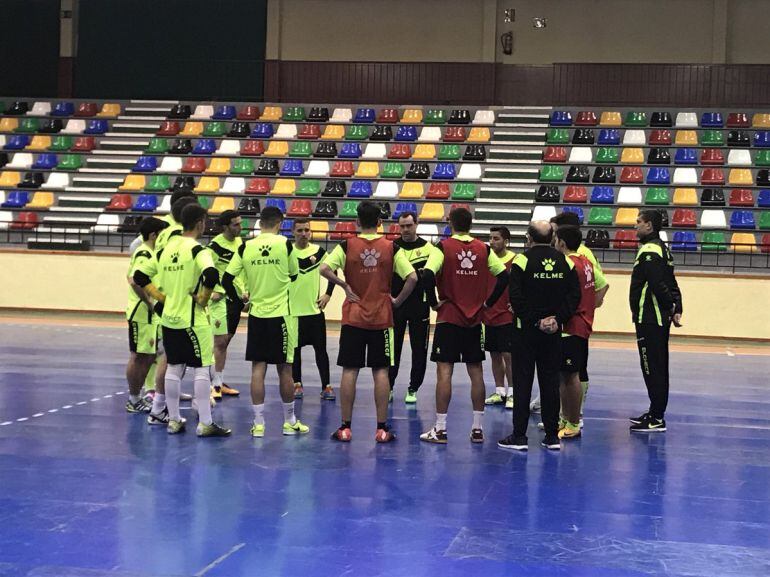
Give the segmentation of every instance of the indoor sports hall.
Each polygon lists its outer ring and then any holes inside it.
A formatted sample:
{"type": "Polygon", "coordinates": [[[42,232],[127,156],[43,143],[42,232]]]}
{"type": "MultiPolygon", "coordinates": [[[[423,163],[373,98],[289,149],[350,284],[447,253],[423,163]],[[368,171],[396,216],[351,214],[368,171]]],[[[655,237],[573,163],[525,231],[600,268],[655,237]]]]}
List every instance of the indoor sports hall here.
{"type": "MultiPolygon", "coordinates": [[[[765,0],[6,0],[0,3],[0,460],[0,577],[520,576],[525,577],[749,577],[770,575],[770,53],[765,0]],[[544,372],[538,372],[531,399],[514,407],[527,333],[550,333],[545,313],[529,328],[515,287],[532,269],[540,243],[600,294],[585,288],[548,342],[564,344],[589,290],[593,323],[578,419],[571,419],[562,381],[558,438],[551,440],[544,372]],[[454,241],[483,247],[491,284],[500,281],[513,379],[498,374],[487,321],[476,323],[485,342],[483,416],[471,385],[472,360],[442,361],[437,334],[452,300],[448,270],[475,275],[476,253],[449,254],[454,241]],[[392,266],[366,286],[386,296],[385,367],[361,361],[353,419],[344,416],[351,333],[357,299],[352,266],[392,266]],[[280,290],[264,289],[298,315],[274,338],[260,302],[258,265],[281,266],[267,239],[286,247],[287,279],[280,290]],[[398,335],[399,309],[409,289],[430,318],[428,338],[398,335]],[[322,325],[303,325],[294,288],[304,278],[311,286],[310,305],[322,325]],[[427,263],[403,260],[407,224],[424,243],[427,263]],[[451,405],[439,415],[441,366],[454,366],[451,405]],[[567,218],[595,263],[566,246],[560,222],[567,218]],[[178,331],[186,333],[202,366],[174,360],[179,350],[178,331]],[[264,401],[254,401],[252,362],[267,364],[264,401]],[[387,370],[393,391],[375,400],[377,370],[387,370]],[[169,281],[183,263],[195,267],[190,287],[169,281]],[[290,392],[280,385],[271,349],[283,355],[290,392]],[[666,374],[664,414],[658,411],[660,371],[666,374]],[[530,414],[524,438],[512,424],[518,414],[530,414]],[[349,247],[388,246],[393,258],[349,247]],[[310,346],[311,334],[322,340],[327,360],[310,346]],[[377,227],[367,227],[364,214],[374,204],[377,227]],[[504,253],[510,257],[503,273],[491,264],[504,253]],[[663,369],[652,355],[652,346],[665,349],[663,369]],[[458,225],[460,213],[473,217],[468,231],[458,225]],[[175,298],[187,302],[176,323],[175,298]],[[502,253],[492,244],[507,230],[502,253]]],[[[491,306],[486,291],[476,305],[479,320],[491,306]]],[[[534,279],[550,278],[555,263],[548,259],[534,279]]]]}

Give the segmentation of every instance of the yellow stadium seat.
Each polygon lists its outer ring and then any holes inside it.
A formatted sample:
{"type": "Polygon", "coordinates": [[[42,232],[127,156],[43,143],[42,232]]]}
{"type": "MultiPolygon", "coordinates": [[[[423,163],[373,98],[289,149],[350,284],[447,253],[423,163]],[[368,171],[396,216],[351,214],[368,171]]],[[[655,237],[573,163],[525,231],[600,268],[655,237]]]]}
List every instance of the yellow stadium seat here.
{"type": "Polygon", "coordinates": [[[757,251],[756,240],[753,233],[744,233],[746,232],[739,233],[737,232],[732,235],[730,242],[735,245],[743,245],[741,246],[734,246],[733,248],[735,252],[750,253],[757,251]]]}
{"type": "Polygon", "coordinates": [[[339,125],[327,125],[321,137],[322,139],[341,140],[343,139],[345,134],[345,130],[343,126],[339,125]]]}
{"type": "Polygon", "coordinates": [[[14,187],[18,185],[21,180],[21,173],[9,171],[5,171],[0,174],[0,187],[14,187]]]}
{"type": "Polygon", "coordinates": [[[46,151],[51,145],[51,137],[46,135],[34,135],[30,143],[24,150],[31,151],[46,151]]]}
{"type": "Polygon", "coordinates": [[[637,208],[618,208],[615,218],[615,226],[632,226],[636,225],[636,222],[639,212],[637,208]]]}
{"type": "Polygon", "coordinates": [[[753,179],[752,173],[750,169],[730,169],[728,177],[728,184],[733,185],[746,185],[750,186],[754,184],[753,179]]]}
{"type": "Polygon", "coordinates": [[[193,191],[200,193],[215,193],[219,192],[220,188],[219,178],[215,177],[202,177],[193,191]]]}
{"type": "Polygon", "coordinates": [[[119,188],[119,190],[124,191],[143,191],[145,188],[145,177],[142,175],[130,174],[125,177],[123,184],[119,188]]]}
{"type": "Polygon", "coordinates": [[[624,148],[621,157],[621,163],[626,164],[643,164],[645,161],[643,149],[639,148],[624,148]]]}
{"type": "Polygon", "coordinates": [[[672,204],[679,206],[692,206],[698,204],[698,195],[695,188],[676,188],[674,192],[672,204]]]}
{"type": "Polygon", "coordinates": [[[119,116],[121,112],[121,108],[120,104],[116,103],[103,103],[101,110],[97,115],[99,117],[115,117],[119,116]]]}
{"type": "Polygon", "coordinates": [[[201,134],[203,130],[203,123],[195,121],[190,121],[185,123],[183,130],[179,134],[179,136],[197,136],[201,134]]]}
{"type": "Polygon", "coordinates": [[[323,241],[328,240],[328,236],[330,230],[328,221],[312,221],[310,224],[312,235],[312,240],[319,241],[323,241]]]}
{"type": "Polygon", "coordinates": [[[770,114],[766,113],[757,113],[753,115],[752,122],[752,126],[756,128],[770,128],[770,114]]]}
{"type": "Polygon", "coordinates": [[[436,147],[432,144],[418,144],[415,148],[412,158],[415,159],[431,159],[435,158],[436,154],[436,147]]]}
{"type": "Polygon", "coordinates": [[[422,198],[424,194],[423,184],[418,182],[405,182],[402,186],[399,196],[401,198],[422,198]]]}
{"type": "Polygon", "coordinates": [[[697,145],[698,143],[697,132],[694,130],[677,130],[675,137],[675,145],[697,145]]]}
{"type": "Polygon", "coordinates": [[[54,203],[54,194],[51,192],[37,191],[34,195],[31,202],[25,206],[28,208],[46,209],[51,207],[54,203]]]}
{"type": "Polygon", "coordinates": [[[281,120],[283,113],[281,107],[273,106],[268,106],[263,109],[262,115],[260,117],[260,121],[276,121],[281,120]]]}
{"type": "Polygon", "coordinates": [[[374,162],[360,162],[356,171],[355,176],[357,177],[376,178],[379,174],[379,167],[378,163],[374,162]]]}
{"type": "Polygon", "coordinates": [[[219,196],[214,198],[213,202],[208,211],[211,214],[220,214],[227,210],[235,210],[235,206],[233,197],[219,196]]]}
{"type": "Polygon", "coordinates": [[[271,191],[269,192],[272,194],[277,194],[290,195],[294,194],[296,187],[295,179],[279,178],[275,182],[271,191]]]}
{"type": "Polygon", "coordinates": [[[16,118],[4,117],[0,119],[0,132],[13,132],[18,126],[18,121],[16,118]]]}
{"type": "Polygon", "coordinates": [[[401,123],[410,124],[417,124],[422,123],[423,119],[423,111],[420,109],[408,109],[404,111],[404,112],[400,121],[401,123]]]}
{"type": "Polygon", "coordinates": [[[267,149],[264,153],[264,156],[280,157],[287,156],[289,151],[289,146],[288,142],[284,141],[270,141],[269,145],[267,149]]]}
{"type": "Polygon", "coordinates": [[[440,203],[425,203],[422,207],[421,211],[419,216],[420,220],[439,221],[444,220],[444,205],[440,203]]]}
{"type": "Polygon", "coordinates": [[[207,173],[220,174],[228,174],[230,171],[230,159],[226,158],[213,158],[205,172],[207,173]]]}
{"type": "Polygon", "coordinates": [[[610,127],[618,127],[622,126],[622,120],[621,113],[616,111],[605,111],[601,113],[600,120],[600,125],[610,127]]]}
{"type": "Polygon", "coordinates": [[[488,142],[490,139],[490,131],[488,127],[473,127],[470,132],[467,138],[466,142],[488,142]]]}

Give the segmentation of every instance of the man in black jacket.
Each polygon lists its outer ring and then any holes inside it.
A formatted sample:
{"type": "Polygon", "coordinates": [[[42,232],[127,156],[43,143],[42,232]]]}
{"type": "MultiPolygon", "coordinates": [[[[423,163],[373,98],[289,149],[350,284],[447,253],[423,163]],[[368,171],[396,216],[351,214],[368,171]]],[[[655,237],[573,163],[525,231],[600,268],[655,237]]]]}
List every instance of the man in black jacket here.
{"type": "Polygon", "coordinates": [[[551,246],[553,232],[549,222],[538,221],[530,224],[527,232],[528,250],[514,258],[510,274],[509,296],[515,319],[512,342],[514,398],[513,419],[514,433],[497,443],[500,448],[524,451],[528,449],[527,429],[530,412],[529,404],[536,366],[540,390],[541,409],[546,436],[541,444],[550,450],[559,450],[558,417],[560,407],[559,390],[559,373],[562,362],[560,329],[574,313],[579,303],[581,294],[578,278],[571,260],[551,246]]]}
{"type": "Polygon", "coordinates": [[[654,210],[645,210],[640,213],[635,226],[640,243],[632,274],[629,301],[636,333],[641,366],[650,401],[649,410],[641,415],[630,419],[632,432],[661,432],[667,430],[664,417],[669,395],[669,358],[668,345],[671,322],[677,327],[681,327],[682,297],[674,273],[673,258],[668,248],[659,235],[662,224],[661,214],[654,210]]]}

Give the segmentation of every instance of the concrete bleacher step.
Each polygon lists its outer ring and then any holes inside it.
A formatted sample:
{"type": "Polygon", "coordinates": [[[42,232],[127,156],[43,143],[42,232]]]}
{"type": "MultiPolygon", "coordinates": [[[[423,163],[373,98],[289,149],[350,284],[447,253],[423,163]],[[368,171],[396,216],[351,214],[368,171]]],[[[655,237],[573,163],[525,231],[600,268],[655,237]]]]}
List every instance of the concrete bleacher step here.
{"type": "Polygon", "coordinates": [[[74,216],[70,215],[66,216],[56,216],[52,214],[49,214],[43,217],[43,224],[57,224],[76,225],[80,228],[89,228],[94,225],[95,225],[98,219],[98,215],[90,216],[74,216]]]}
{"type": "Polygon", "coordinates": [[[109,136],[120,135],[124,136],[135,135],[139,136],[146,135],[154,135],[159,128],[160,124],[159,122],[125,122],[117,121],[112,124],[109,132],[104,135],[109,136]]]}
{"type": "MultiPolygon", "coordinates": [[[[86,252],[90,250],[91,246],[89,241],[85,239],[74,239],[64,236],[60,237],[36,238],[27,239],[27,249],[40,250],[57,250],[80,251],[86,252]]],[[[51,232],[47,234],[77,234],[88,233],[87,229],[81,232],[79,229],[75,232],[51,232]]]]}
{"type": "Polygon", "coordinates": [[[149,144],[149,139],[105,139],[100,141],[101,150],[94,150],[93,154],[108,154],[112,153],[117,154],[124,154],[128,153],[135,154],[140,154],[149,144]]]}
{"type": "Polygon", "coordinates": [[[503,182],[532,183],[537,182],[538,178],[539,170],[535,168],[515,166],[487,166],[484,172],[484,176],[481,182],[503,182]]]}
{"type": "Polygon", "coordinates": [[[497,129],[494,133],[492,138],[491,145],[498,145],[502,143],[511,143],[524,144],[544,147],[546,139],[546,131],[510,130],[501,130],[497,129]]]}
{"type": "MultiPolygon", "coordinates": [[[[100,213],[111,200],[111,196],[95,195],[60,195],[58,198],[58,208],[97,209],[100,213]]],[[[51,207],[52,210],[57,207],[51,207]]]]}
{"type": "Polygon", "coordinates": [[[503,222],[508,223],[529,223],[532,211],[526,207],[517,208],[509,207],[502,207],[488,208],[477,205],[474,216],[474,222],[478,224],[482,223],[492,225],[503,222]]]}
{"type": "Polygon", "coordinates": [[[114,190],[123,183],[123,179],[118,177],[114,178],[103,176],[96,177],[86,176],[78,176],[73,179],[72,185],[65,190],[70,191],[74,189],[91,189],[89,190],[98,189],[114,190]]]}
{"type": "Polygon", "coordinates": [[[521,187],[515,187],[500,185],[481,185],[477,201],[484,203],[499,203],[530,204],[534,203],[535,195],[536,191],[535,188],[521,187]]]}
{"type": "Polygon", "coordinates": [[[487,162],[496,164],[503,163],[509,163],[514,160],[517,163],[542,164],[542,152],[538,149],[533,148],[527,149],[504,147],[490,147],[487,162]]]}
{"type": "Polygon", "coordinates": [[[110,172],[125,173],[130,172],[136,162],[136,158],[115,157],[101,156],[89,156],[86,160],[86,167],[79,172],[92,172],[96,169],[101,172],[110,172]]]}
{"type": "Polygon", "coordinates": [[[495,126],[508,127],[529,127],[546,128],[549,124],[549,115],[537,114],[509,113],[499,113],[495,125],[495,126]]]}

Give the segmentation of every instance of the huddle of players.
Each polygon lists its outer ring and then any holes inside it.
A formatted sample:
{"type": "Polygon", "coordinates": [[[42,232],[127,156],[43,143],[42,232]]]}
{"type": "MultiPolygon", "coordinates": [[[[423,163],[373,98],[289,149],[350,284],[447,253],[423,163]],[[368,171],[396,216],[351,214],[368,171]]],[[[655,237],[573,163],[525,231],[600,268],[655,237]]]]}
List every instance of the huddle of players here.
{"type": "MultiPolygon", "coordinates": [[[[130,393],[128,412],[148,412],[149,424],[166,424],[169,434],[183,431],[186,424],[179,411],[180,384],[187,368],[193,369],[196,400],[239,394],[221,381],[228,346],[244,308],[249,310],[246,359],[252,362],[251,394],[254,416],[251,436],[264,437],[264,381],[268,363],[276,365],[284,411],[283,435],[306,434],[310,429],[296,418],[293,400],[304,395],[298,352],[301,345],[313,344],[322,382],[322,399],[335,399],[329,380],[323,311],[336,284],[345,291],[338,363],[343,369],[340,389],[342,424],[331,438],[349,442],[357,376],[362,367],[372,368],[377,416],[376,442],[389,442],[395,438],[387,423],[388,403],[391,399],[405,332],[409,328],[413,362],[405,402],[412,403],[424,378],[429,337],[429,307],[438,311],[431,360],[437,363],[436,425],[420,437],[424,442],[447,443],[446,422],[454,363],[463,362],[470,378],[473,407],[472,442],[483,442],[482,418],[485,404],[514,404],[508,392],[512,379],[511,342],[517,323],[508,298],[500,298],[509,286],[509,271],[527,260],[507,250],[510,234],[505,227],[492,227],[489,247],[469,235],[472,215],[462,207],[450,213],[451,236],[434,246],[416,235],[417,215],[405,212],[399,219],[401,237],[393,242],[376,233],[381,225],[379,207],[366,201],[358,206],[359,234],[339,244],[329,255],[310,241],[311,233],[308,221],[294,221],[294,244],[279,233],[283,216],[278,209],[265,208],[260,217],[260,235],[244,243],[240,237],[240,217],[233,210],[220,215],[219,223],[223,230],[205,249],[197,242],[205,228],[206,211],[192,197],[183,193],[173,201],[171,214],[163,219],[147,218],[141,223],[142,244],[133,252],[129,277],[129,305],[127,314],[132,355],[127,371],[130,393]],[[161,336],[168,366],[160,356],[152,405],[138,395],[157,353],[161,336]],[[491,353],[496,392],[485,400],[482,363],[486,351],[491,353]],[[327,291],[318,297],[319,274],[328,280],[327,291]],[[345,281],[334,274],[343,269],[345,281]]],[[[591,252],[582,245],[577,223],[555,222],[554,227],[567,224],[555,244],[570,263],[581,265],[583,292],[576,321],[563,326],[568,335],[586,342],[567,348],[573,352],[563,371],[563,412],[559,436],[567,439],[580,435],[579,414],[583,393],[577,373],[584,373],[594,305],[593,290],[602,298],[607,283],[599,284],[600,269],[578,253],[591,252]]],[[[199,436],[225,436],[231,431],[213,422],[209,402],[197,402],[199,436]]]]}

